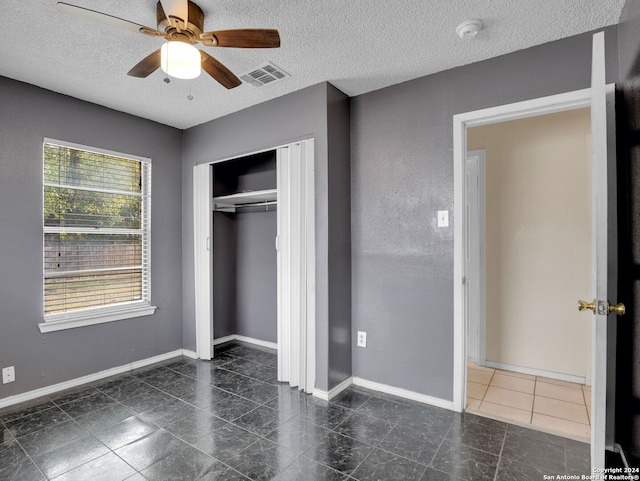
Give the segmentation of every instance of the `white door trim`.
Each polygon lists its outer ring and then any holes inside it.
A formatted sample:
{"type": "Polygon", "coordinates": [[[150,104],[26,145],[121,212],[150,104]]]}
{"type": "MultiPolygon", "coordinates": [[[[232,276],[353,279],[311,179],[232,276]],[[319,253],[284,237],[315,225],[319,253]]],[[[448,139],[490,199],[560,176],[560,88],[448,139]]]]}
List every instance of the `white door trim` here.
{"type": "Polygon", "coordinates": [[[453,404],[455,411],[463,412],[466,404],[466,352],[465,283],[465,248],[467,237],[465,207],[466,203],[465,180],[465,167],[467,151],[466,129],[472,127],[587,107],[591,105],[591,93],[590,88],[536,99],[453,115],[454,207],[454,288],[454,359],[453,404]]]}

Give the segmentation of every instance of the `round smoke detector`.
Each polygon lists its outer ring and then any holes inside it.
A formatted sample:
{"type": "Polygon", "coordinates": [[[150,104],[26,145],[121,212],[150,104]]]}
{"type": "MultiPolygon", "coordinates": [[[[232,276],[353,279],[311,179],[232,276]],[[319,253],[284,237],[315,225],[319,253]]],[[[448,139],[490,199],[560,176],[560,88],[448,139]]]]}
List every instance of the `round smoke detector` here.
{"type": "Polygon", "coordinates": [[[456,31],[459,37],[463,40],[474,38],[481,29],[482,29],[483,25],[481,21],[476,19],[477,20],[468,20],[463,22],[457,26],[456,31]]]}

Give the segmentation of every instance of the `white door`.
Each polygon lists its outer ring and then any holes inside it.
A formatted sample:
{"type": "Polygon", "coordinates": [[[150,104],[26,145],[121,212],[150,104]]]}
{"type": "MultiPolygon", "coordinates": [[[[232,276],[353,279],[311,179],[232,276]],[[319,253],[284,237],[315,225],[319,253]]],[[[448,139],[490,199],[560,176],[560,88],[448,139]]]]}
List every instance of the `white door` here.
{"type": "Polygon", "coordinates": [[[610,314],[609,296],[616,296],[617,252],[616,248],[617,236],[615,159],[615,136],[613,118],[615,111],[613,86],[606,87],[604,33],[600,31],[593,38],[591,102],[592,202],[592,270],[594,301],[589,305],[580,307],[593,310],[592,329],[593,354],[592,363],[591,459],[592,469],[604,469],[605,448],[611,449],[613,443],[614,413],[614,377],[607,374],[615,371],[615,328],[617,320],[610,314]]]}
{"type": "Polygon", "coordinates": [[[485,263],[486,259],[484,251],[485,247],[485,150],[476,150],[467,152],[465,177],[466,187],[466,205],[467,235],[465,250],[467,273],[465,281],[467,285],[466,291],[467,347],[467,358],[480,365],[486,365],[485,355],[486,337],[485,333],[486,315],[485,263]]]}
{"type": "Polygon", "coordinates": [[[208,360],[213,357],[213,315],[212,292],[212,257],[211,252],[212,218],[211,201],[212,197],[211,164],[200,164],[193,167],[194,231],[194,275],[196,335],[196,351],[198,358],[208,360]]]}
{"type": "Polygon", "coordinates": [[[286,383],[312,394],[315,384],[315,218],[314,173],[314,140],[310,139],[277,148],[278,205],[278,380],[286,383]]]}

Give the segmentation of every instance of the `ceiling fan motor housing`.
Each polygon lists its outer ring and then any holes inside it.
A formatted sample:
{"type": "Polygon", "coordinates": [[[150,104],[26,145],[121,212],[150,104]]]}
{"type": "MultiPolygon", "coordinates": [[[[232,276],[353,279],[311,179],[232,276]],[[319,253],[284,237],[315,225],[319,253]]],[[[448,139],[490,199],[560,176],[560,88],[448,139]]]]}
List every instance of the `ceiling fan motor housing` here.
{"type": "Polygon", "coordinates": [[[200,7],[191,1],[188,1],[188,19],[181,19],[172,15],[168,12],[164,12],[160,0],[157,3],[157,31],[164,32],[169,36],[171,40],[180,41],[193,44],[198,43],[204,28],[204,14],[200,7]]]}

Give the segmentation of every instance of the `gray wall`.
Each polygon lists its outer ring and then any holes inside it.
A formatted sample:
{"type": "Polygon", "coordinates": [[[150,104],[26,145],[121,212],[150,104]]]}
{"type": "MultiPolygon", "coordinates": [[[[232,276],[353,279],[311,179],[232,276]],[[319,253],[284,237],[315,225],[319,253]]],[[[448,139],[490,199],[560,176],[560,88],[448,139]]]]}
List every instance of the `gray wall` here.
{"type": "Polygon", "coordinates": [[[214,338],[218,339],[233,334],[237,334],[268,342],[277,342],[277,253],[275,249],[275,239],[277,232],[277,212],[273,206],[267,211],[263,208],[241,208],[235,213],[214,212],[213,239],[213,296],[214,338]]]}
{"type": "Polygon", "coordinates": [[[181,134],[178,130],[8,79],[0,77],[0,212],[0,320],[0,367],[15,365],[17,382],[0,386],[0,398],[39,388],[182,348],[181,239],[180,178],[181,134]],[[46,137],[152,158],[152,304],[159,306],[156,315],[42,334],[37,327],[42,318],[42,144],[46,137]]]}
{"type": "Polygon", "coordinates": [[[628,0],[618,27],[619,73],[618,96],[616,105],[618,148],[618,203],[619,255],[618,302],[623,302],[627,309],[626,315],[617,322],[617,336],[616,429],[616,442],[620,443],[629,457],[631,466],[640,466],[640,282],[640,153],[639,149],[640,113],[640,1],[628,0]]]}
{"type": "Polygon", "coordinates": [[[627,0],[622,12],[620,22],[617,29],[618,33],[618,45],[619,79],[621,83],[627,85],[630,80],[637,79],[640,74],[640,28],[640,3],[636,0],[627,0]]]}
{"type": "MultiPolygon", "coordinates": [[[[352,331],[368,331],[368,348],[353,348],[353,375],[447,400],[453,400],[453,222],[452,118],[454,114],[588,87],[590,82],[591,34],[584,34],[422,78],[351,99],[352,301],[352,331]],[[437,228],[436,211],[449,209],[451,224],[449,228],[437,228]]],[[[615,27],[606,31],[608,55],[608,82],[617,80],[617,41],[615,27]]]]}
{"type": "Polygon", "coordinates": [[[277,253],[275,249],[275,238],[277,234],[277,211],[271,207],[268,212],[263,208],[244,208],[236,212],[237,265],[236,294],[237,303],[236,328],[235,333],[256,339],[271,342],[277,342],[277,253]]]}
{"type": "Polygon", "coordinates": [[[328,167],[329,189],[328,197],[329,223],[329,326],[329,390],[352,375],[351,301],[351,209],[350,194],[351,186],[350,163],[350,98],[331,85],[328,85],[327,96],[328,147],[329,151],[328,167]]]}
{"type": "MultiPolygon", "coordinates": [[[[182,202],[183,218],[183,342],[186,349],[195,349],[194,285],[193,262],[193,166],[199,163],[234,157],[261,150],[271,148],[305,138],[315,138],[316,239],[317,254],[316,265],[316,302],[317,388],[325,390],[329,388],[330,371],[336,369],[335,364],[328,364],[331,345],[345,341],[329,338],[330,325],[329,304],[330,298],[329,285],[331,277],[329,263],[330,256],[329,205],[329,163],[327,113],[328,84],[323,83],[186,130],[183,135],[182,202]]],[[[335,200],[343,206],[349,205],[349,197],[335,200]]],[[[341,367],[339,371],[343,374],[350,369],[341,367]]],[[[344,320],[350,316],[347,312],[340,316],[344,320]]],[[[344,279],[335,279],[339,283],[345,284],[344,279]]],[[[343,157],[340,162],[348,162],[343,157]]]]}
{"type": "Polygon", "coordinates": [[[214,339],[225,337],[236,333],[236,308],[237,304],[236,291],[237,267],[237,249],[235,213],[213,212],[213,281],[212,285],[213,297],[214,339]]]}

